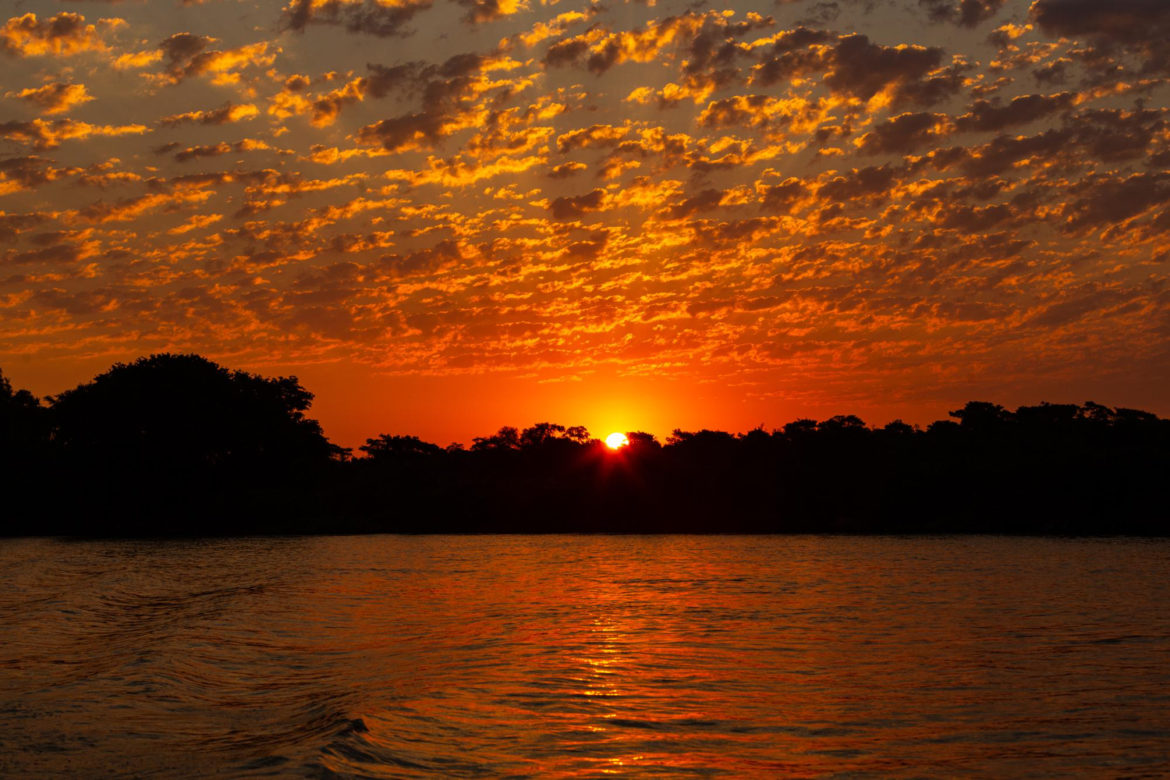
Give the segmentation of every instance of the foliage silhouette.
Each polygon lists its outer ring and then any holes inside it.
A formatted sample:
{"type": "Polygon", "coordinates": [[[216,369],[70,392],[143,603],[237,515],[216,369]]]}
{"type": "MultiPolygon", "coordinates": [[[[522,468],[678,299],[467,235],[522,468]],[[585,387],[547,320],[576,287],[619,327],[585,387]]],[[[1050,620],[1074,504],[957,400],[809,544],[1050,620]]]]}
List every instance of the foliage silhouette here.
{"type": "Polygon", "coordinates": [[[797,420],[769,432],[762,427],[737,435],[720,431],[674,431],[664,444],[646,432],[628,432],[629,446],[613,452],[582,427],[540,422],[523,429],[507,426],[464,447],[441,447],[413,436],[384,434],[367,440],[356,459],[327,441],[317,423],[306,416],[313,396],[292,377],[271,379],[226,369],[199,356],[167,354],[120,365],[44,404],[25,391],[15,391],[0,373],[0,449],[11,509],[2,531],[9,534],[183,534],[387,532],[740,532],[1168,534],[1170,526],[1164,483],[1170,468],[1170,421],[1142,411],[1090,403],[1024,406],[1012,411],[991,402],[973,401],[923,429],[897,420],[875,430],[853,415],[797,420]]]}
{"type": "Polygon", "coordinates": [[[39,456],[48,444],[50,427],[47,412],[36,397],[26,390],[14,390],[9,380],[0,371],[0,462],[9,467],[28,459],[30,455],[39,456]]]}
{"type": "MultiPolygon", "coordinates": [[[[0,517],[6,514],[11,518],[29,517],[33,514],[48,484],[47,478],[50,470],[50,437],[51,427],[47,410],[36,397],[26,390],[14,390],[8,379],[0,371],[0,493],[3,497],[0,507],[0,517]]],[[[4,525],[0,521],[0,534],[4,531],[4,525]]]]}
{"type": "MultiPolygon", "coordinates": [[[[190,531],[231,532],[253,507],[286,505],[290,487],[320,479],[344,452],[327,441],[318,423],[304,415],[314,397],[292,377],[270,379],[239,371],[230,371],[198,355],[158,354],[114,366],[91,381],[51,398],[48,416],[51,428],[50,477],[69,488],[54,499],[56,514],[69,530],[78,532],[177,533],[190,531]]],[[[272,517],[264,523],[278,529],[287,518],[272,517]]]]}
{"type": "Polygon", "coordinates": [[[269,379],[239,371],[230,371],[198,355],[158,354],[127,364],[118,364],[89,382],[52,398],[56,440],[65,453],[87,460],[115,461],[117,466],[161,470],[218,468],[257,471],[294,468],[325,462],[340,452],[326,440],[318,423],[304,416],[314,396],[299,385],[295,377],[269,379]]]}

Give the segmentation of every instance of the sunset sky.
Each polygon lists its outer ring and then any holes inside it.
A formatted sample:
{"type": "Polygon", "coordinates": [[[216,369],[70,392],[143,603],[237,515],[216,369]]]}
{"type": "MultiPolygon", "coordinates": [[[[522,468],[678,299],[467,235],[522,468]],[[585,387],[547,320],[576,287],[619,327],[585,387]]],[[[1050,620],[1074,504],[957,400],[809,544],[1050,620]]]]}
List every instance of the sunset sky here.
{"type": "Polygon", "coordinates": [[[545,419],[593,431],[774,427],[798,417],[853,413],[878,426],[896,417],[927,423],[972,398],[1014,404],[1089,400],[1170,414],[1170,4],[1161,0],[807,0],[783,1],[384,0],[16,2],[0,28],[0,367],[15,385],[42,395],[64,391],[116,362],[159,351],[197,352],[235,369],[296,376],[318,397],[312,411],[334,441],[351,447],[378,433],[413,434],[443,444],[545,419]]]}

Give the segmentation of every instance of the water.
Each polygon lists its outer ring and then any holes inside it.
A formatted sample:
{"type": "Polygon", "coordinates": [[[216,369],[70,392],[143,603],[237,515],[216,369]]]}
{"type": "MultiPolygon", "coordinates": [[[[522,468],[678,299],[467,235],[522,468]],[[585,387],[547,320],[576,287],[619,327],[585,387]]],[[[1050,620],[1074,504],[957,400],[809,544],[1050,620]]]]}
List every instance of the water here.
{"type": "Polygon", "coordinates": [[[659,537],[376,537],[94,542],[0,541],[0,776],[242,776],[374,777],[827,776],[1170,776],[1170,541],[979,538],[659,537]]]}

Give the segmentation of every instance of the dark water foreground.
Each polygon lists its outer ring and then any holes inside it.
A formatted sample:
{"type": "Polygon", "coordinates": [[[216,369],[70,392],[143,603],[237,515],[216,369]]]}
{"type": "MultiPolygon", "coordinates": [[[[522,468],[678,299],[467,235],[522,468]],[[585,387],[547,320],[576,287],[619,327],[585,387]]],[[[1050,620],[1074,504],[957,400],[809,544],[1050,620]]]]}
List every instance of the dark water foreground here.
{"type": "Polygon", "coordinates": [[[1011,538],[374,536],[147,542],[0,541],[0,776],[307,776],[311,777],[680,776],[1016,776],[1165,777],[1170,771],[1170,541],[1011,538]]]}

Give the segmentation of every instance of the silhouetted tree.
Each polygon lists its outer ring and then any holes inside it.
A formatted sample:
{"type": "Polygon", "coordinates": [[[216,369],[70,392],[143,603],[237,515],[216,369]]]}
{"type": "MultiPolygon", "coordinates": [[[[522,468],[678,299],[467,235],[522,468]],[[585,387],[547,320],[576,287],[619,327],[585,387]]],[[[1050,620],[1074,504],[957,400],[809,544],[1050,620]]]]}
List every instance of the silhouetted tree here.
{"type": "Polygon", "coordinates": [[[590,440],[590,434],[586,427],[582,426],[571,426],[564,431],[564,437],[579,444],[587,444],[590,440]]]}
{"type": "Polygon", "coordinates": [[[314,396],[293,377],[266,378],[240,371],[231,371],[195,354],[156,354],[128,364],[117,364],[93,380],[51,398],[57,444],[67,453],[109,464],[144,467],[153,470],[213,467],[268,470],[317,465],[339,457],[343,450],[329,443],[317,422],[305,416],[314,396]]]}
{"type": "Polygon", "coordinates": [[[296,527],[283,513],[306,511],[306,493],[345,452],[325,439],[319,424],[305,415],[314,397],[293,377],[266,378],[241,371],[231,371],[195,354],[156,354],[128,364],[117,364],[91,381],[51,398],[55,443],[63,474],[74,486],[73,512],[98,514],[105,525],[113,524],[127,532],[171,533],[214,530],[219,532],[276,525],[296,527]]]}
{"type": "Polygon", "coordinates": [[[912,436],[916,431],[915,427],[906,423],[900,419],[895,419],[884,426],[881,430],[889,434],[900,436],[912,436]]]}
{"type": "Polygon", "coordinates": [[[1023,406],[1018,408],[1012,417],[1022,425],[1041,426],[1068,426],[1074,424],[1078,419],[1082,419],[1081,408],[1075,404],[1053,404],[1045,402],[1037,406],[1023,406]]]}
{"type": "Polygon", "coordinates": [[[560,437],[566,430],[564,426],[546,422],[542,422],[525,429],[520,435],[519,443],[521,448],[539,448],[560,437]]]}
{"type": "Polygon", "coordinates": [[[6,377],[0,372],[0,534],[24,532],[36,532],[40,530],[33,521],[45,514],[43,503],[44,495],[52,479],[49,442],[50,431],[48,413],[37,398],[26,390],[14,390],[6,377]]]}
{"type": "Polygon", "coordinates": [[[973,430],[988,431],[1009,422],[1013,419],[1013,415],[1001,406],[996,404],[986,402],[970,401],[962,409],[949,412],[949,415],[959,420],[962,427],[973,430]]]}
{"type": "Polygon", "coordinates": [[[1105,424],[1111,424],[1115,418],[1112,408],[1089,401],[1082,406],[1078,416],[1080,419],[1089,420],[1096,423],[1105,424]]]}
{"type": "Polygon", "coordinates": [[[511,451],[520,449],[520,435],[518,429],[510,426],[504,426],[494,435],[487,437],[475,437],[471,448],[473,452],[488,451],[511,451]]]}
{"type": "Polygon", "coordinates": [[[11,463],[28,458],[31,454],[40,452],[48,442],[49,429],[47,412],[38,399],[27,390],[14,390],[9,380],[0,371],[0,462],[11,463]]]}
{"type": "Polygon", "coordinates": [[[812,434],[817,430],[817,421],[812,419],[803,418],[785,424],[782,429],[784,435],[791,438],[812,434]]]}
{"type": "Polygon", "coordinates": [[[817,431],[824,433],[832,433],[846,431],[862,431],[866,430],[866,426],[863,420],[854,415],[838,415],[817,423],[817,431]]]}
{"type": "Polygon", "coordinates": [[[653,452],[661,450],[662,446],[652,434],[640,431],[633,431],[626,434],[630,451],[634,453],[653,452]]]}
{"type": "Polygon", "coordinates": [[[422,458],[444,454],[444,449],[434,444],[426,442],[414,436],[396,436],[384,434],[376,438],[367,439],[365,444],[359,447],[372,461],[397,460],[404,458],[422,458]]]}

